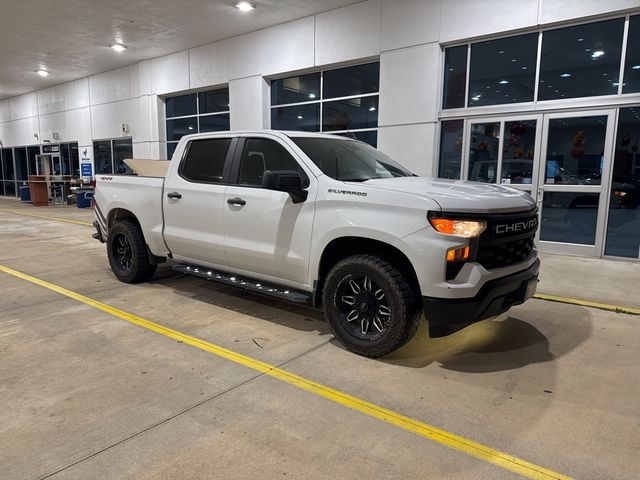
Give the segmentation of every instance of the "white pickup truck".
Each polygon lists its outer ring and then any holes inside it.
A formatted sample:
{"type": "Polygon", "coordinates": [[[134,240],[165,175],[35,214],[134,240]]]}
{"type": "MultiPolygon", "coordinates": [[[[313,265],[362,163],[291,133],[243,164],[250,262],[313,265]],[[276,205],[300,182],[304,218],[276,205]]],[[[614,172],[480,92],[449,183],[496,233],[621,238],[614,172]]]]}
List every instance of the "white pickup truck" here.
{"type": "Polygon", "coordinates": [[[94,237],[107,244],[108,259],[114,275],[123,282],[143,282],[154,274],[157,264],[171,259],[175,270],[256,292],[323,308],[333,334],[351,351],[370,357],[381,357],[406,343],[415,333],[423,310],[432,336],[445,336],[475,322],[499,314],[531,297],[536,289],[539,266],[534,238],[538,223],[536,206],[529,194],[507,187],[470,182],[420,178],[366,143],[337,136],[299,132],[257,131],[211,133],[185,136],[180,140],[164,177],[98,175],[94,205],[96,233],[94,237]]]}

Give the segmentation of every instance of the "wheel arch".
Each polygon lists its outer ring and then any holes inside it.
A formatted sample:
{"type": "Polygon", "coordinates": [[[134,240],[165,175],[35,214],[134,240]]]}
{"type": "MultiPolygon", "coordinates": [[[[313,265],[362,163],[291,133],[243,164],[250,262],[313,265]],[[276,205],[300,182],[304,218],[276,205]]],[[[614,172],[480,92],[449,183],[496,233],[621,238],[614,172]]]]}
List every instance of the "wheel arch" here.
{"type": "Polygon", "coordinates": [[[153,254],[145,237],[145,234],[140,222],[135,214],[126,208],[116,207],[109,211],[107,218],[107,235],[109,230],[116,222],[127,220],[133,222],[138,228],[145,242],[147,253],[149,260],[152,264],[158,264],[166,262],[166,258],[164,257],[157,256],[153,254]]]}
{"type": "Polygon", "coordinates": [[[420,286],[416,272],[408,257],[398,248],[386,242],[366,237],[352,236],[342,236],[332,240],[325,246],[320,258],[314,292],[314,307],[322,306],[322,293],[325,279],[333,266],[344,258],[359,254],[369,254],[374,255],[391,263],[404,277],[409,284],[417,302],[421,300],[420,286]]]}

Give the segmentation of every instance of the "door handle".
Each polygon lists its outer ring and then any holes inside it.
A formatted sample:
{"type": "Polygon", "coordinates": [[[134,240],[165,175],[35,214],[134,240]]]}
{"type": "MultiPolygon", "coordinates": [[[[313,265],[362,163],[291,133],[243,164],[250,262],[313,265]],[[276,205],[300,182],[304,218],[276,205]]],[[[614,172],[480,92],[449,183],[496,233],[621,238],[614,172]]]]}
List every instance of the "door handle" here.
{"type": "Polygon", "coordinates": [[[227,200],[227,203],[231,205],[242,206],[246,205],[246,201],[238,197],[234,198],[232,198],[227,200]]]}
{"type": "Polygon", "coordinates": [[[167,197],[171,199],[178,199],[182,198],[182,195],[180,193],[176,192],[171,192],[167,194],[167,197]]]}

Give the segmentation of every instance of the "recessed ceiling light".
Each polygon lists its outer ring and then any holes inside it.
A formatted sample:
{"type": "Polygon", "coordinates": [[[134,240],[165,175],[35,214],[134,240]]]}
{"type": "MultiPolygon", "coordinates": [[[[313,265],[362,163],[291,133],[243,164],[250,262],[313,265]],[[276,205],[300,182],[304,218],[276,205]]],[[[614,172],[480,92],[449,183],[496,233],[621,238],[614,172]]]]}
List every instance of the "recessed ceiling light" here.
{"type": "Polygon", "coordinates": [[[585,39],[583,38],[578,38],[577,41],[579,42],[581,42],[585,39]]]}
{"type": "Polygon", "coordinates": [[[300,120],[304,118],[303,117],[302,115],[298,115],[297,118],[298,119],[300,120]]]}
{"type": "Polygon", "coordinates": [[[128,48],[120,43],[115,43],[111,45],[110,48],[117,52],[122,52],[126,50],[128,48]]]}
{"type": "Polygon", "coordinates": [[[631,68],[635,70],[640,70],[640,65],[635,65],[631,68]]]}
{"type": "Polygon", "coordinates": [[[41,68],[35,72],[42,77],[47,77],[50,73],[50,72],[43,68],[41,68]]]}
{"type": "Polygon", "coordinates": [[[316,94],[315,93],[311,93],[307,96],[311,99],[315,99],[316,98],[316,94]]]}
{"type": "Polygon", "coordinates": [[[369,108],[370,109],[368,110],[372,112],[376,110],[376,107],[373,106],[369,108]]]}
{"type": "Polygon", "coordinates": [[[252,10],[255,9],[255,5],[252,3],[246,1],[242,1],[235,4],[236,8],[243,12],[247,12],[252,10]]]}
{"type": "Polygon", "coordinates": [[[569,73],[564,73],[560,75],[560,77],[565,78],[571,77],[573,75],[569,73]]]}
{"type": "Polygon", "coordinates": [[[499,84],[507,84],[510,82],[507,80],[503,80],[499,81],[499,84]]]}
{"type": "Polygon", "coordinates": [[[591,56],[595,58],[597,58],[602,56],[606,53],[605,52],[601,50],[596,50],[598,51],[594,51],[591,56]]]}
{"type": "Polygon", "coordinates": [[[516,59],[512,59],[511,62],[515,62],[518,60],[516,59]]]}
{"type": "Polygon", "coordinates": [[[528,67],[524,66],[523,65],[522,70],[526,70],[527,68],[528,67]]]}
{"type": "Polygon", "coordinates": [[[501,54],[504,54],[504,50],[502,50],[497,53],[501,54]]]}

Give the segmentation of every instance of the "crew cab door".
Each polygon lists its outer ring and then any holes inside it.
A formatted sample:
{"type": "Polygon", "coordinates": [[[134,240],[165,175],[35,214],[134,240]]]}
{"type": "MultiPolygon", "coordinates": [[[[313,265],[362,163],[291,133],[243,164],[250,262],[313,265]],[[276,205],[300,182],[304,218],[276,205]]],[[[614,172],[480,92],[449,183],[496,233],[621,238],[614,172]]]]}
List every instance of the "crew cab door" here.
{"type": "Polygon", "coordinates": [[[226,257],[231,267],[304,285],[308,283],[308,266],[314,211],[314,201],[317,190],[315,176],[306,171],[287,146],[268,136],[253,136],[239,139],[229,185],[226,190],[224,203],[225,249],[226,257]],[[309,193],[307,201],[294,204],[289,193],[262,188],[262,178],[265,170],[296,170],[301,172],[309,193]]]}
{"type": "Polygon", "coordinates": [[[174,258],[178,260],[200,264],[206,263],[218,265],[226,265],[224,250],[223,203],[236,139],[221,136],[217,137],[191,140],[186,146],[181,160],[177,169],[171,169],[166,178],[163,196],[164,224],[164,238],[174,258]]]}

